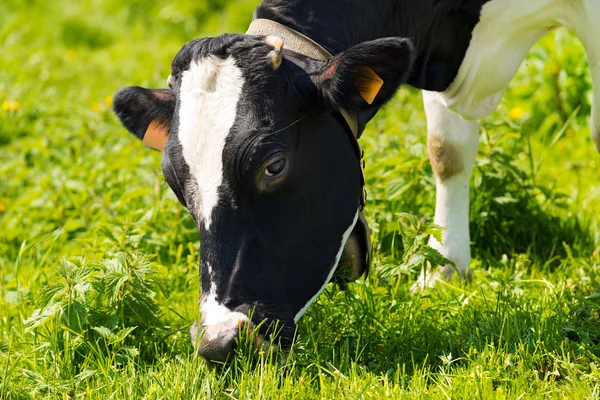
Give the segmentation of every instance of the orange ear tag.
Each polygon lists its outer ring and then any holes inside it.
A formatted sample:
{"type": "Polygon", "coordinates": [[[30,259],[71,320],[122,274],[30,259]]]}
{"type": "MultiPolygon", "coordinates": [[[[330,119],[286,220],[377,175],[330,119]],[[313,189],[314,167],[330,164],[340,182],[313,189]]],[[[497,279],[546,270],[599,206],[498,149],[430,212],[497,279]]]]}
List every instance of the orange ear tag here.
{"type": "Polygon", "coordinates": [[[156,120],[153,120],[148,127],[142,142],[147,146],[157,150],[162,151],[166,143],[168,136],[168,128],[156,120]]]}
{"type": "Polygon", "coordinates": [[[384,82],[372,69],[368,67],[362,66],[363,67],[358,67],[353,71],[355,72],[354,77],[355,83],[358,89],[361,96],[369,105],[373,103],[376,97],[383,86],[384,82]]]}

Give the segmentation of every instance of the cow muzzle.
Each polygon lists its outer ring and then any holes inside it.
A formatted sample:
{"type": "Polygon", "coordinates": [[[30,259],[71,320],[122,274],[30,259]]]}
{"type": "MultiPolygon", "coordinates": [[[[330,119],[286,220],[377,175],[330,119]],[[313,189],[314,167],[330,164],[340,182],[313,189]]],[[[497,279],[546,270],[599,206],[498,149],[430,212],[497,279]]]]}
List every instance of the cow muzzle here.
{"type": "Polygon", "coordinates": [[[210,363],[222,363],[231,359],[240,340],[246,340],[258,350],[265,350],[283,348],[289,347],[292,343],[295,326],[272,321],[268,324],[262,324],[256,325],[251,321],[246,318],[242,319],[238,318],[231,318],[227,320],[207,326],[196,321],[190,330],[192,342],[198,353],[201,356],[210,363]],[[277,329],[276,326],[282,326],[282,329],[277,329]],[[273,341],[277,340],[277,346],[273,341]],[[266,340],[267,336],[270,340],[266,340]]]}
{"type": "Polygon", "coordinates": [[[200,327],[196,321],[190,331],[193,343],[200,355],[208,361],[219,362],[225,362],[233,352],[235,347],[235,342],[240,330],[240,326],[244,323],[240,321],[227,321],[219,323],[206,327],[200,327]]]}

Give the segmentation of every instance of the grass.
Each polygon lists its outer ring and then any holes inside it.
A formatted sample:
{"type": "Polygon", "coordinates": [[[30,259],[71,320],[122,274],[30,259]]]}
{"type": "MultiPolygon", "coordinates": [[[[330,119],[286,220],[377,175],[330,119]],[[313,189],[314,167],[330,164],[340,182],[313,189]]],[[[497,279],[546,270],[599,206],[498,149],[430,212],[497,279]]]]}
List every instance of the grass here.
{"type": "Polygon", "coordinates": [[[522,398],[596,399],[600,397],[600,159],[589,136],[591,82],[581,45],[570,32],[561,29],[534,46],[495,115],[482,122],[482,142],[473,180],[471,212],[473,284],[442,283],[422,296],[409,292],[418,268],[405,258],[403,242],[418,234],[402,212],[420,216],[426,229],[434,211],[434,180],[425,153],[425,121],[418,91],[406,88],[372,121],[362,141],[367,157],[368,216],[376,250],[373,274],[342,292],[332,284],[301,320],[292,352],[255,355],[251,347],[241,342],[238,356],[228,365],[211,370],[192,351],[187,330],[197,314],[199,246],[194,224],[162,180],[159,154],[145,148],[121,128],[109,110],[112,92],[126,85],[164,86],[171,59],[183,43],[198,36],[245,29],[256,1],[141,1],[5,0],[0,3],[0,311],[0,398],[157,398],[284,398],[522,398]]]}

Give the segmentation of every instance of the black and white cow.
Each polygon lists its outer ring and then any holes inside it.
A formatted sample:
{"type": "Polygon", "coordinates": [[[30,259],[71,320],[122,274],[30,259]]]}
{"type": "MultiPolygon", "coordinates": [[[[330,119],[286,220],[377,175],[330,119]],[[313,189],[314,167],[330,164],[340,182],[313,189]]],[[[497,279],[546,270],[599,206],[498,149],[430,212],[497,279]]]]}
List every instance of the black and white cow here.
{"type": "MultiPolygon", "coordinates": [[[[403,83],[422,89],[428,125],[428,149],[437,184],[435,223],[445,227],[442,244],[433,239],[431,244],[456,263],[461,276],[468,276],[470,259],[468,220],[469,181],[478,146],[478,120],[494,111],[505,89],[531,45],[553,28],[564,25],[574,30],[586,48],[595,88],[600,87],[600,2],[589,0],[380,0],[367,1],[263,0],[256,10],[248,34],[230,34],[188,42],[173,60],[168,90],[130,87],[115,94],[115,112],[130,132],[163,151],[162,167],[165,179],[196,222],[201,240],[201,318],[192,331],[199,352],[207,359],[224,360],[231,352],[240,324],[253,324],[264,320],[282,322],[281,343],[289,344],[298,320],[331,279],[341,258],[347,256],[354,267],[349,273],[356,278],[365,268],[365,262],[351,262],[366,259],[365,230],[361,221],[362,172],[352,133],[359,137],[366,124],[403,83]]],[[[591,134],[600,151],[600,90],[594,90],[591,134]]],[[[446,266],[440,273],[449,279],[454,269],[446,266]]]]}

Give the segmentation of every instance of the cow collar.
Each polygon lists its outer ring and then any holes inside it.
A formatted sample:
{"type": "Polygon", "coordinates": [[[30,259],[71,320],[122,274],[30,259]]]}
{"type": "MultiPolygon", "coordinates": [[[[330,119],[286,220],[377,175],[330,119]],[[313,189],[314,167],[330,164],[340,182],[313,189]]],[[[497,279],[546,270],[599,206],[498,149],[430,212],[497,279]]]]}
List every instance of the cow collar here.
{"type": "MultiPolygon", "coordinates": [[[[255,19],[250,25],[246,33],[247,35],[268,36],[277,36],[283,40],[286,48],[304,56],[317,60],[324,61],[328,61],[334,56],[316,42],[307,36],[297,31],[277,22],[267,19],[255,19]]],[[[338,110],[345,121],[352,134],[350,138],[359,158],[361,169],[361,182],[362,194],[360,207],[361,211],[364,207],[366,199],[366,193],[364,187],[365,182],[362,159],[363,155],[358,142],[359,133],[358,119],[356,115],[345,110],[338,110]]]]}

